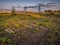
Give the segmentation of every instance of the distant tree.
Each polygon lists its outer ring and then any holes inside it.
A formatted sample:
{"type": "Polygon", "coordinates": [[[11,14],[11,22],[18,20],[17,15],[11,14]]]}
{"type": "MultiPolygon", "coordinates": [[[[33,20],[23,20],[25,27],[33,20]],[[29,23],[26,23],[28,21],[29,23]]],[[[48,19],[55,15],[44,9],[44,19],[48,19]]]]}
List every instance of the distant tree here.
{"type": "Polygon", "coordinates": [[[50,10],[45,10],[45,12],[53,12],[50,10]]]}
{"type": "Polygon", "coordinates": [[[56,11],[59,12],[60,12],[60,10],[56,11]]]}
{"type": "Polygon", "coordinates": [[[43,12],[46,12],[50,14],[54,14],[52,10],[46,10],[43,12]]]}

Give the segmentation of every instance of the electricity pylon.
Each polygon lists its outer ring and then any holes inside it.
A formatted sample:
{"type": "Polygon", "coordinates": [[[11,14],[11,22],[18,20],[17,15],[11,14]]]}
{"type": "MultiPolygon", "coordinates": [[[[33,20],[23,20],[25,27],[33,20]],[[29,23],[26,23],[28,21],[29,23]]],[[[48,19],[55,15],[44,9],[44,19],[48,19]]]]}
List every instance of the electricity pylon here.
{"type": "Polygon", "coordinates": [[[13,6],[12,9],[12,15],[15,15],[15,6],[13,6]]]}
{"type": "Polygon", "coordinates": [[[24,10],[24,11],[27,15],[27,7],[25,6],[24,8],[23,6],[24,10]]]}

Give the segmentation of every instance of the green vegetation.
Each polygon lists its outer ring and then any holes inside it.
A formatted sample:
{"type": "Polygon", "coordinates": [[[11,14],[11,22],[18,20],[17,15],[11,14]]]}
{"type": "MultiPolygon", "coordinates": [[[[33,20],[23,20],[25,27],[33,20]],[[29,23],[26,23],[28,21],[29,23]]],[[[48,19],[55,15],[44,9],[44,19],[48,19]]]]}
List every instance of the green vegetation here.
{"type": "Polygon", "coordinates": [[[60,40],[60,36],[59,38],[60,34],[60,13],[59,15],[57,14],[42,14],[38,16],[43,16],[39,18],[37,18],[35,17],[28,14],[29,15],[25,15],[15,14],[13,15],[3,15],[5,16],[1,15],[0,16],[0,45],[59,45],[60,43],[59,44],[60,40]]]}

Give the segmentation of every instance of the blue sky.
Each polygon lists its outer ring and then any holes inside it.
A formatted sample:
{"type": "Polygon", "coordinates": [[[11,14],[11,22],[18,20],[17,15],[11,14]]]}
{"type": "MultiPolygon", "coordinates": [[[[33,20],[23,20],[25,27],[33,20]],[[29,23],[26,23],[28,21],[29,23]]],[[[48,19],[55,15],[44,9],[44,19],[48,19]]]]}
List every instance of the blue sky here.
{"type": "Polygon", "coordinates": [[[39,3],[43,4],[52,3],[56,3],[60,4],[60,0],[0,0],[0,8],[9,8],[13,6],[18,6],[16,5],[21,6],[26,6],[31,5],[35,5],[39,3]]]}

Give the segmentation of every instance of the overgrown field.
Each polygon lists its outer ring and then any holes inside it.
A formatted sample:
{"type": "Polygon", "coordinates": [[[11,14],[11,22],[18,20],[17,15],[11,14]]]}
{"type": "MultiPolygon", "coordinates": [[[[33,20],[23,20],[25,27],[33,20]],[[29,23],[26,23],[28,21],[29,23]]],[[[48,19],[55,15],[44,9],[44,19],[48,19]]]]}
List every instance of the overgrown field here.
{"type": "Polygon", "coordinates": [[[41,15],[37,14],[21,14],[23,15],[19,14],[14,14],[16,15],[0,15],[0,45],[60,45],[60,14],[39,14],[41,15]]]}

